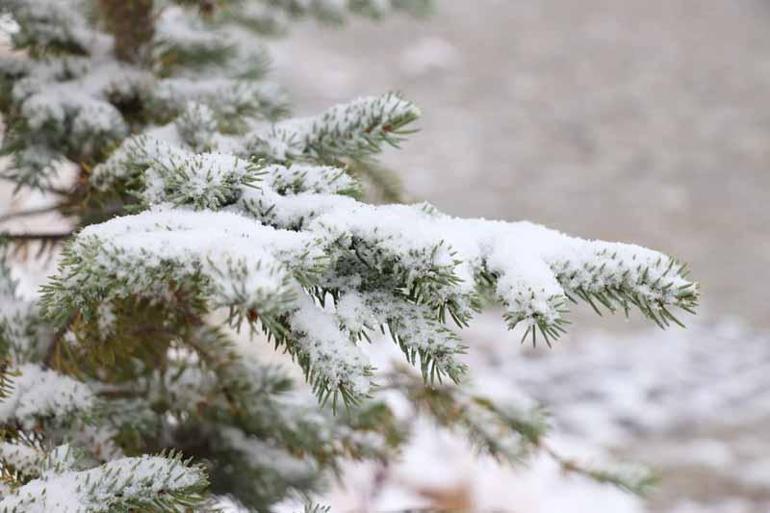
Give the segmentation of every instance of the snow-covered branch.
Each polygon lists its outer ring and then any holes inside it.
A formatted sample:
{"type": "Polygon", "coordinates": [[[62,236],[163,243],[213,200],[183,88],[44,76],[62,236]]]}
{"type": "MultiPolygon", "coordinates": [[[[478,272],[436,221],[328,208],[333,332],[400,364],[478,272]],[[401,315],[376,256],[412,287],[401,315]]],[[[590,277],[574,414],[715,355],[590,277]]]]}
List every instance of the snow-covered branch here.
{"type": "Polygon", "coordinates": [[[118,459],[88,470],[49,471],[44,473],[41,477],[30,481],[0,501],[0,512],[7,513],[104,513],[118,511],[147,511],[151,512],[180,511],[202,504],[205,500],[201,494],[208,483],[202,469],[175,455],[161,455],[118,459]]]}
{"type": "Polygon", "coordinates": [[[697,300],[697,286],[688,280],[683,266],[663,254],[634,245],[583,240],[527,222],[514,223],[449,217],[426,205],[365,205],[346,194],[355,183],[341,170],[328,167],[267,165],[260,167],[223,154],[194,154],[178,146],[158,158],[146,160],[139,193],[151,210],[137,216],[121,218],[83,230],[71,246],[47,303],[49,311],[72,309],[93,313],[95,305],[121,297],[140,296],[161,302],[173,285],[203,277],[200,293],[215,306],[225,306],[238,313],[238,319],[259,319],[266,331],[294,354],[322,398],[336,390],[351,399],[365,394],[368,366],[353,342],[371,330],[385,325],[413,364],[419,362],[426,377],[460,379],[463,367],[455,358],[463,350],[446,322],[450,318],[462,327],[480,307],[479,289],[490,286],[506,311],[505,316],[511,328],[523,322],[526,335],[540,332],[548,344],[564,330],[567,301],[583,300],[592,306],[628,311],[634,307],[662,326],[676,320],[672,312],[678,308],[691,311],[697,300]]]}

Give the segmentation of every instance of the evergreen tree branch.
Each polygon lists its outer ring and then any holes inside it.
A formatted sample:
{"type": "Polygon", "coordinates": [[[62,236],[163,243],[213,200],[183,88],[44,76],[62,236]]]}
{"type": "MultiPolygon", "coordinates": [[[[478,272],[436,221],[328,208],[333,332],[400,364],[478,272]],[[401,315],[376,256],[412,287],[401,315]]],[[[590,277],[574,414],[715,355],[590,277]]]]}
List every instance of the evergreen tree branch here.
{"type": "Polygon", "coordinates": [[[104,20],[107,28],[114,37],[114,51],[117,58],[129,62],[134,62],[141,58],[141,52],[152,39],[154,31],[154,23],[153,0],[98,0],[100,14],[104,20]]]}
{"type": "Polygon", "coordinates": [[[0,501],[0,512],[9,513],[24,511],[28,513],[64,513],[74,509],[87,513],[98,513],[140,511],[150,513],[179,512],[186,511],[206,503],[202,493],[208,483],[201,468],[192,465],[174,453],[166,455],[118,459],[89,470],[75,471],[47,472],[40,478],[31,481],[0,501]]]}
{"type": "Polygon", "coordinates": [[[558,464],[564,472],[579,475],[600,483],[609,484],[634,494],[644,496],[648,494],[658,482],[657,476],[648,469],[640,466],[624,465],[616,468],[587,466],[574,459],[565,457],[542,440],[539,445],[539,449],[545,453],[558,464]]]}

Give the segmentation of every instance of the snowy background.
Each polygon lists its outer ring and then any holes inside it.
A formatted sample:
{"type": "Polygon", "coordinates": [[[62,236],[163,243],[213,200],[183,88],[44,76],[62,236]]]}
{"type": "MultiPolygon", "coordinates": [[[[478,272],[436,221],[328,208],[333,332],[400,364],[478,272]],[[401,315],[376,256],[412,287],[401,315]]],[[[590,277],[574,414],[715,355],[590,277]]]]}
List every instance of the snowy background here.
{"type": "Polygon", "coordinates": [[[275,72],[296,102],[296,113],[307,114],[359,95],[399,90],[423,108],[420,132],[383,160],[400,175],[409,194],[453,214],[514,220],[529,219],[584,237],[637,242],[684,258],[702,284],[703,306],[687,330],[658,331],[638,320],[600,319],[584,309],[574,313],[575,325],[555,349],[522,349],[495,314],[483,317],[465,332],[477,386],[494,394],[529,393],[552,411],[556,444],[594,461],[607,455],[654,465],[663,481],[646,502],[560,473],[546,458],[512,471],[480,461],[458,440],[425,426],[401,463],[391,468],[353,467],[346,487],[327,499],[340,511],[388,511],[409,506],[432,505],[469,510],[531,513],[572,512],[762,513],[770,511],[770,297],[767,291],[770,263],[770,4],[765,0],[438,0],[437,11],[428,21],[394,17],[381,24],[359,21],[338,32],[307,23],[273,47],[275,72]]]}

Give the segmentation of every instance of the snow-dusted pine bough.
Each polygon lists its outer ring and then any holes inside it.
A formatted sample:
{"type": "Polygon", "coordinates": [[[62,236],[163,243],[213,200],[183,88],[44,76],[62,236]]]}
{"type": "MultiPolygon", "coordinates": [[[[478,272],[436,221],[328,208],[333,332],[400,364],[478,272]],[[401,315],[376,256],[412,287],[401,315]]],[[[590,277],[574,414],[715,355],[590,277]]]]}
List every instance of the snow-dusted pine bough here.
{"type": "MultiPolygon", "coordinates": [[[[358,99],[309,118],[286,118],[287,106],[278,88],[260,81],[267,61],[259,38],[304,15],[339,21],[348,12],[379,16],[391,10],[424,10],[424,2],[401,0],[185,0],[2,0],[15,52],[0,61],[0,102],[6,126],[3,148],[13,159],[5,175],[20,187],[40,189],[57,199],[52,208],[77,220],[72,233],[8,234],[7,252],[31,240],[63,242],[58,271],[35,300],[22,299],[5,263],[0,269],[1,432],[2,512],[208,511],[225,494],[246,508],[263,511],[287,497],[311,493],[347,459],[387,459],[409,435],[380,392],[396,392],[442,425],[465,432],[483,451],[505,461],[517,461],[533,448],[551,452],[543,442],[543,416],[473,395],[463,387],[462,343],[458,331],[490,300],[502,306],[510,329],[521,325],[524,337],[551,343],[564,331],[568,304],[583,301],[598,311],[637,310],[662,327],[677,321],[676,310],[692,311],[699,297],[682,264],[658,252],[632,245],[577,239],[534,224],[453,218],[426,204],[367,204],[364,191],[384,182],[373,157],[386,145],[396,146],[411,130],[420,110],[397,94],[358,99]],[[297,363],[317,398],[294,386],[286,371],[266,363],[233,338],[233,329],[262,334],[297,363]],[[366,347],[380,331],[394,340],[411,365],[378,372],[368,360],[366,347]],[[62,187],[61,172],[74,169],[75,181],[62,187]]],[[[619,475],[560,460],[564,468],[635,490],[648,485],[648,475],[619,475]]]]}

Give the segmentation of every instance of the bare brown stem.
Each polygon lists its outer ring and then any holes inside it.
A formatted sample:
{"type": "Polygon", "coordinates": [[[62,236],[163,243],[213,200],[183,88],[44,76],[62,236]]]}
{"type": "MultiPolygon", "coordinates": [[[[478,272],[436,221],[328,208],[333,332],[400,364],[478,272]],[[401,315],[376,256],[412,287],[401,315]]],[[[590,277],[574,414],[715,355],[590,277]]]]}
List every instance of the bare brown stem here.
{"type": "Polygon", "coordinates": [[[146,44],[150,42],[154,34],[153,0],[99,0],[99,8],[107,29],[114,37],[114,52],[118,59],[135,63],[141,60],[146,44]]]}
{"type": "Polygon", "coordinates": [[[41,241],[46,242],[56,242],[65,240],[72,236],[73,232],[69,231],[67,232],[35,233],[32,232],[28,233],[7,233],[9,232],[0,233],[0,238],[1,238],[15,242],[41,241]]]}
{"type": "Polygon", "coordinates": [[[35,216],[42,214],[56,211],[59,207],[59,205],[49,205],[51,206],[42,207],[20,211],[12,212],[0,215],[0,222],[4,222],[10,220],[18,218],[35,216]]]}

